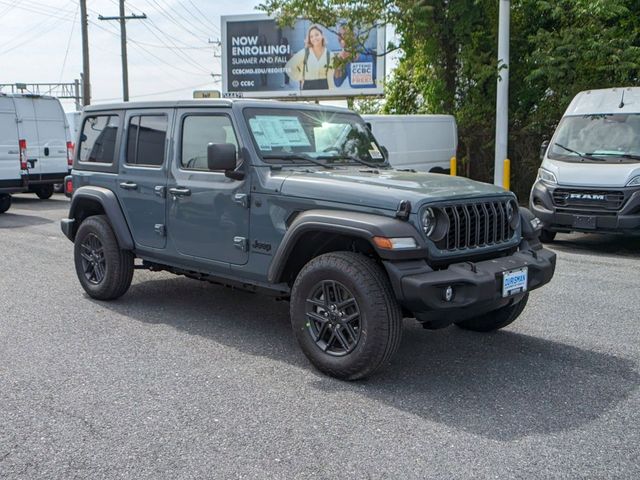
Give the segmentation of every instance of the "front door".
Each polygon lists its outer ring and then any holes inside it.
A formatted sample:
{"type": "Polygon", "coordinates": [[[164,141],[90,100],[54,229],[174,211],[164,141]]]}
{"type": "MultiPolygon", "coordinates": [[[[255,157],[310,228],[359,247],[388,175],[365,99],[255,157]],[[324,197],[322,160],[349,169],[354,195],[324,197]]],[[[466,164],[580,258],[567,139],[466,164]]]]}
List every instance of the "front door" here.
{"type": "Polygon", "coordinates": [[[119,174],[117,189],[118,195],[137,247],[160,249],[166,247],[166,228],[165,224],[166,198],[168,135],[172,114],[170,110],[153,109],[155,110],[128,110],[125,118],[124,143],[121,147],[119,174]]]}
{"type": "Polygon", "coordinates": [[[207,170],[207,147],[209,143],[230,143],[240,147],[229,111],[220,107],[220,113],[183,109],[176,116],[177,143],[176,148],[176,159],[172,162],[171,175],[168,181],[168,230],[170,239],[179,253],[201,259],[238,265],[245,264],[248,259],[249,210],[248,199],[248,181],[228,179],[223,172],[207,170]]]}

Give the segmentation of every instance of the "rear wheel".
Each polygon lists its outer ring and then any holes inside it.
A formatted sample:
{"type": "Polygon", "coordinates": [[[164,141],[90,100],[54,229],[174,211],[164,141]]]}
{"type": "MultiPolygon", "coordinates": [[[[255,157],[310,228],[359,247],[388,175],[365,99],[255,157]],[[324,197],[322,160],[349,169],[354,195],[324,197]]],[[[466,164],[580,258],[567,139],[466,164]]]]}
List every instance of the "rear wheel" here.
{"type": "Polygon", "coordinates": [[[524,309],[528,301],[529,293],[526,293],[519,302],[511,304],[491,312],[456,323],[459,328],[479,332],[488,332],[497,330],[506,327],[517,319],[524,309]]]}
{"type": "Polygon", "coordinates": [[[49,199],[53,194],[54,193],[54,189],[53,185],[41,185],[43,186],[34,187],[34,191],[39,198],[43,200],[49,199]]]}
{"type": "Polygon", "coordinates": [[[541,242],[546,243],[548,243],[553,242],[556,236],[556,232],[551,231],[543,229],[540,233],[540,238],[541,242]]]}
{"type": "Polygon", "coordinates": [[[10,208],[11,204],[11,195],[7,194],[0,194],[0,214],[5,212],[10,208]]]}
{"type": "Polygon", "coordinates": [[[90,297],[101,300],[111,300],[121,297],[128,289],[132,280],[134,268],[134,256],[132,252],[120,249],[112,229],[106,217],[101,215],[88,217],[79,227],[74,244],[74,253],[75,267],[80,283],[90,297]]]}
{"type": "Polygon", "coordinates": [[[294,333],[301,348],[312,364],[322,372],[341,379],[354,380],[369,376],[386,363],[399,347],[402,328],[402,315],[385,272],[373,259],[351,252],[332,252],[312,259],[300,272],[294,284],[291,297],[291,320],[294,333]]]}

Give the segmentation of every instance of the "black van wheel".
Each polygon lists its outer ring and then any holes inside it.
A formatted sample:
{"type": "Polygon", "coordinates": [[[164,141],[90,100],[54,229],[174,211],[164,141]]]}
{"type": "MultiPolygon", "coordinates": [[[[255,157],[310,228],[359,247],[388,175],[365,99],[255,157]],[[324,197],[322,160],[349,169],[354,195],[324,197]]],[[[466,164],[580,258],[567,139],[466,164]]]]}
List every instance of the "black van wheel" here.
{"type": "Polygon", "coordinates": [[[53,185],[41,185],[43,186],[34,187],[34,190],[33,190],[40,199],[45,200],[51,198],[54,192],[54,188],[53,185]]]}
{"type": "Polygon", "coordinates": [[[508,305],[497,310],[492,311],[480,316],[461,321],[456,323],[459,328],[479,332],[488,332],[497,330],[505,327],[512,323],[517,319],[524,309],[528,301],[529,293],[527,292],[519,302],[508,305]]]}
{"type": "Polygon", "coordinates": [[[7,194],[0,194],[0,214],[5,212],[10,208],[12,200],[11,195],[7,194]]]}
{"type": "Polygon", "coordinates": [[[102,215],[98,216],[92,216],[83,221],[79,228],[74,241],[74,257],[76,272],[82,286],[90,297],[100,300],[111,300],[121,297],[128,289],[132,281],[134,266],[134,256],[132,252],[120,249],[112,229],[106,217],[102,215]]]}
{"type": "Polygon", "coordinates": [[[544,229],[540,231],[540,241],[544,243],[549,243],[553,242],[556,236],[556,232],[550,231],[544,229]]]}
{"type": "Polygon", "coordinates": [[[302,350],[314,366],[328,375],[347,380],[362,379],[372,374],[389,360],[399,346],[402,330],[402,314],[384,270],[372,259],[353,252],[333,252],[316,257],[306,264],[295,280],[291,296],[291,321],[295,336],[302,350]]]}

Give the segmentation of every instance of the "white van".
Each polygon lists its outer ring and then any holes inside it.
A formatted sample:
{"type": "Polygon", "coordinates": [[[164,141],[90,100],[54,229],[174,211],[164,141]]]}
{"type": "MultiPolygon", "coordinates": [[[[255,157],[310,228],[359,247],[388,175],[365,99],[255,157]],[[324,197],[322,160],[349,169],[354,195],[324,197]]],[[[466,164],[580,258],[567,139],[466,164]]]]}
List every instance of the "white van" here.
{"type": "Polygon", "coordinates": [[[458,144],[457,125],[454,117],[450,115],[362,115],[363,119],[367,122],[378,142],[388,150],[390,163],[393,167],[411,169],[424,172],[449,173],[451,157],[455,156],[458,144]]]}
{"type": "Polygon", "coordinates": [[[570,104],[559,124],[551,141],[543,144],[541,151],[542,163],[530,196],[530,208],[543,223],[543,241],[552,241],[556,233],[576,231],[589,232],[640,234],[640,87],[631,87],[587,91],[579,93],[570,104]]]}
{"type": "Polygon", "coordinates": [[[53,183],[62,183],[69,170],[72,156],[72,145],[67,133],[65,114],[58,99],[46,96],[7,94],[0,94],[0,184],[2,199],[0,203],[0,211],[5,205],[9,209],[10,201],[8,194],[21,191],[33,192],[43,199],[49,198],[53,193],[53,183]]]}

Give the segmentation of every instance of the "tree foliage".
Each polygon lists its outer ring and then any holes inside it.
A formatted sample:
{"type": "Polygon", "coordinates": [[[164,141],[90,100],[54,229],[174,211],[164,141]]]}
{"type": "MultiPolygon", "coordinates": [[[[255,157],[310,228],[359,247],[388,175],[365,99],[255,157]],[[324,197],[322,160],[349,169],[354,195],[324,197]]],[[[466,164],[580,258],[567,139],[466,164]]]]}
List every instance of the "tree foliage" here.
{"type": "MultiPolygon", "coordinates": [[[[373,24],[392,24],[400,38],[399,45],[390,45],[389,49],[400,48],[402,53],[399,63],[385,87],[385,100],[379,104],[381,110],[387,113],[447,113],[455,115],[459,126],[459,156],[468,167],[467,174],[489,182],[493,176],[497,68],[498,0],[265,0],[260,8],[279,17],[283,23],[290,23],[299,16],[327,26],[346,21],[353,31],[364,31],[373,24]]],[[[510,120],[509,155],[512,160],[513,188],[525,199],[537,170],[539,146],[544,137],[549,137],[567,105],[577,92],[589,89],[637,85],[640,78],[640,0],[511,0],[510,85],[509,116],[510,120]]],[[[368,101],[362,105],[369,111],[378,106],[376,102],[368,101]]],[[[350,47],[357,50],[357,40],[350,47]]]]}

